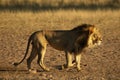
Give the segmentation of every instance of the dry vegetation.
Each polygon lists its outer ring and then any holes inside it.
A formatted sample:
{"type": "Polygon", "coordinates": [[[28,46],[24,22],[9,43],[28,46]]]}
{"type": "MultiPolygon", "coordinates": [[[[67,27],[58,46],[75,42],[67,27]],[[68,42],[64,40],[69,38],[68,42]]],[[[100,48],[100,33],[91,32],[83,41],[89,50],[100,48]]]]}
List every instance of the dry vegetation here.
{"type": "MultiPolygon", "coordinates": [[[[95,10],[93,9],[89,10],[71,9],[55,9],[51,10],[39,11],[35,12],[31,9],[23,11],[19,10],[19,8],[16,8],[16,10],[11,9],[7,8],[11,6],[8,6],[6,9],[4,6],[4,11],[0,10],[0,80],[53,80],[120,80],[120,12],[119,7],[117,10],[113,8],[111,10],[103,9],[99,9],[95,10]],[[72,69],[68,71],[60,70],[59,69],[59,65],[61,65],[65,63],[65,58],[64,53],[59,51],[55,50],[49,46],[48,47],[47,52],[45,58],[45,64],[52,69],[50,72],[45,72],[36,64],[36,60],[33,61],[32,66],[40,71],[36,74],[31,74],[27,72],[26,64],[26,60],[21,65],[16,68],[12,65],[13,62],[21,60],[24,54],[26,48],[27,40],[30,34],[35,31],[43,29],[55,29],[53,30],[60,29],[64,30],[66,29],[70,29],[82,23],[95,24],[101,31],[102,36],[103,34],[103,43],[102,45],[91,50],[88,49],[82,56],[82,61],[81,65],[82,69],[80,72],[77,72],[76,69],[72,69]]],[[[3,5],[13,5],[8,1],[14,1],[12,0],[0,0],[0,8],[3,8],[3,5]]],[[[118,0],[98,0],[99,3],[104,4],[108,4],[104,2],[107,1],[120,1],[118,0]]],[[[28,0],[32,2],[36,2],[40,4],[40,2],[38,1],[46,2],[49,0],[28,0]]],[[[84,2],[88,0],[75,0],[78,1],[83,1],[84,3],[88,4],[93,2],[97,0],[93,0],[89,2],[84,2]]],[[[58,0],[59,1],[63,1],[67,4],[73,1],[74,0],[58,0]]],[[[16,1],[29,1],[27,0],[13,0],[16,1]]],[[[56,1],[57,3],[57,0],[51,0],[52,1],[56,1]]],[[[23,4],[25,3],[20,3],[23,4]]]]}

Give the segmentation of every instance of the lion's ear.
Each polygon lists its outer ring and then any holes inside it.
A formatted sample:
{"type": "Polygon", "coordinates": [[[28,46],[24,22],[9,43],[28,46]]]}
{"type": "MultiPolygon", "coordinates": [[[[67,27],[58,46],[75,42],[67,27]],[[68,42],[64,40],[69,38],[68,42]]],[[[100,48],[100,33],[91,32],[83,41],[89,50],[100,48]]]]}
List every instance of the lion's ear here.
{"type": "Polygon", "coordinates": [[[95,26],[93,25],[89,27],[89,34],[92,34],[94,32],[95,26]]]}

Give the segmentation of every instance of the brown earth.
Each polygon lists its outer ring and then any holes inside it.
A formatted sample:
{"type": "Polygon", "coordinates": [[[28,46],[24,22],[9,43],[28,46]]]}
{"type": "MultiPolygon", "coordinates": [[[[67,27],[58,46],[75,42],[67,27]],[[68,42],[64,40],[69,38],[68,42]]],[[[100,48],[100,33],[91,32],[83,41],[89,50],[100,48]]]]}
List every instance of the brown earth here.
{"type": "Polygon", "coordinates": [[[35,13],[29,12],[0,12],[0,64],[0,80],[120,80],[120,15],[120,11],[76,11],[72,10],[74,11],[70,11],[42,12],[35,13]],[[81,23],[86,23],[95,24],[101,31],[102,36],[103,34],[103,40],[102,45],[97,47],[90,50],[88,49],[82,54],[82,58],[81,65],[82,70],[79,73],[75,68],[71,68],[69,71],[63,70],[59,70],[60,66],[60,65],[65,64],[65,59],[64,52],[55,50],[49,46],[48,45],[47,51],[45,57],[45,61],[44,61],[47,66],[51,68],[51,72],[46,72],[41,69],[37,64],[37,58],[33,61],[32,66],[34,68],[40,70],[36,74],[28,73],[26,65],[26,60],[20,65],[17,68],[12,65],[13,62],[19,61],[23,58],[27,43],[28,38],[31,33],[37,30],[46,29],[70,29],[74,27],[79,24],[83,24],[81,23]]]}

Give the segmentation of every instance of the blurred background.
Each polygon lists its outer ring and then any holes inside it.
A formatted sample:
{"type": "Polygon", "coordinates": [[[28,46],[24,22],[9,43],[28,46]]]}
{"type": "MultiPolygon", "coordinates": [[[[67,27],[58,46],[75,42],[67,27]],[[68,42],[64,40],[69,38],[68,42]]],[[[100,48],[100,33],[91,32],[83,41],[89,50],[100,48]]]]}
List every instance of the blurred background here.
{"type": "Polygon", "coordinates": [[[64,9],[119,9],[120,7],[120,0],[0,0],[0,10],[31,10],[36,11],[45,10],[49,10],[64,9]]]}

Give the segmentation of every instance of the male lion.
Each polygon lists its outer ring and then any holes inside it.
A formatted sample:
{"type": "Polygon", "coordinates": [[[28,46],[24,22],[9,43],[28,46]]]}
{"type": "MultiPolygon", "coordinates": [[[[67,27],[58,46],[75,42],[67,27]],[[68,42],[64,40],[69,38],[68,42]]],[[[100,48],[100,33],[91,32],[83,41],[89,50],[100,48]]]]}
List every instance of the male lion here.
{"type": "Polygon", "coordinates": [[[31,42],[32,46],[32,50],[30,55],[28,59],[27,60],[27,67],[29,71],[34,71],[31,68],[31,63],[36,56],[37,55],[38,55],[38,59],[37,63],[41,66],[41,68],[47,71],[49,71],[49,68],[46,67],[43,62],[44,56],[46,51],[46,47],[48,43],[50,45],[54,48],[58,50],[64,51],[66,56],[66,65],[63,66],[63,68],[68,68],[74,65],[75,63],[77,67],[78,72],[81,68],[80,67],[81,53],[86,47],[90,47],[96,45],[100,45],[100,44],[102,40],[99,32],[95,26],[93,25],[87,24],[83,24],[81,25],[76,27],[71,30],[56,30],[52,31],[48,30],[44,30],[35,32],[29,37],[28,43],[25,55],[23,59],[18,63],[14,63],[15,67],[16,66],[23,62],[23,61],[26,57],[27,56],[30,44],[31,42]],[[72,60],[74,56],[75,60],[72,60]]]}

